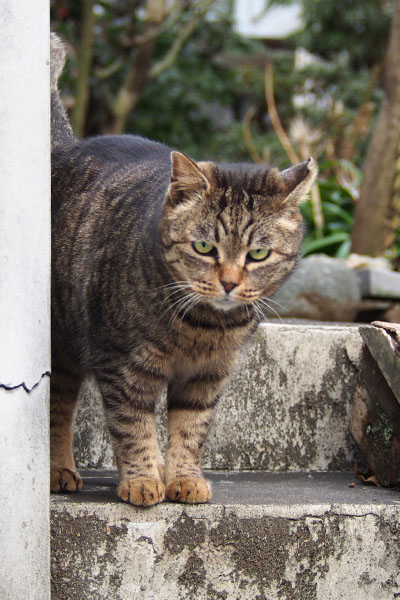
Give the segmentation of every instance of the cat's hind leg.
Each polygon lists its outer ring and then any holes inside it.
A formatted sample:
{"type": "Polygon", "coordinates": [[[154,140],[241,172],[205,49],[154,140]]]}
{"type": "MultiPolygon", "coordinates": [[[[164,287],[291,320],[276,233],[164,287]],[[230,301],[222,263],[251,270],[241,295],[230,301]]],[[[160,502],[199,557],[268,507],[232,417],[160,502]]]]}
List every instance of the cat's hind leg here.
{"type": "Polygon", "coordinates": [[[50,452],[51,458],[50,481],[50,488],[52,492],[77,492],[82,486],[82,480],[76,470],[72,447],[73,437],[72,427],[77,398],[82,379],[81,374],[72,370],[66,370],[53,365],[50,386],[50,452]]]}

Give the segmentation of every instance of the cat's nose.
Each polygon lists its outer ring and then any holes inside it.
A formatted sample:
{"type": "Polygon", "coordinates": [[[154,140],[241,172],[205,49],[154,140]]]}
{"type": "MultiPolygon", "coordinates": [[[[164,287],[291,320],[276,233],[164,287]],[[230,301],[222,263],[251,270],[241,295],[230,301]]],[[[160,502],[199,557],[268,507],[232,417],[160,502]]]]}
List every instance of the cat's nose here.
{"type": "Polygon", "coordinates": [[[236,286],[237,288],[238,283],[227,281],[225,281],[221,280],[221,283],[224,289],[227,293],[231,292],[236,286]]]}

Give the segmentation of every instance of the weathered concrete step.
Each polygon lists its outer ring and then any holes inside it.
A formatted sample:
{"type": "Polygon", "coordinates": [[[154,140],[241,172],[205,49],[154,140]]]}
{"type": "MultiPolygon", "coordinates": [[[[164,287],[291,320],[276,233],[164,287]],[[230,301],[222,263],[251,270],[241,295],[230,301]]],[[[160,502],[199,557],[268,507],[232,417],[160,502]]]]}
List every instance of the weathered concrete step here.
{"type": "MultiPolygon", "coordinates": [[[[348,414],[357,388],[363,385],[363,369],[374,367],[356,326],[352,326],[300,323],[294,324],[271,322],[260,325],[253,342],[249,347],[240,367],[228,386],[218,406],[216,418],[205,449],[204,466],[213,469],[259,469],[285,471],[290,470],[351,470],[354,462],[360,462],[355,445],[348,431],[348,414]]],[[[93,383],[86,383],[81,395],[81,405],[76,422],[76,456],[78,464],[84,468],[109,468],[113,466],[112,450],[102,414],[101,403],[93,383]]],[[[159,421],[162,444],[165,448],[165,417],[161,408],[159,421]]],[[[385,383],[378,370],[376,377],[377,390],[385,383]]]]}
{"type": "Polygon", "coordinates": [[[355,477],[350,473],[274,473],[254,472],[207,473],[213,484],[214,495],[212,504],[194,506],[166,503],[147,509],[140,509],[118,502],[115,495],[115,474],[110,473],[86,473],[86,490],[78,494],[52,496],[52,600],[110,600],[310,600],[367,599],[392,600],[400,596],[400,493],[386,489],[366,487],[357,482],[351,487],[355,477]]]}

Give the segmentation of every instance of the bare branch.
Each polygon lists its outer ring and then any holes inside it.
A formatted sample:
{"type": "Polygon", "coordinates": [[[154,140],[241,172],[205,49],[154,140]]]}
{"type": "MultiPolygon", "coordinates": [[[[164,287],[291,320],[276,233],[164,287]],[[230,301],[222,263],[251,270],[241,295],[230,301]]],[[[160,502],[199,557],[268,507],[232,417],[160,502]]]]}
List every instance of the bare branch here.
{"type": "Polygon", "coordinates": [[[254,105],[247,110],[243,121],[242,128],[242,132],[244,141],[247,149],[250,155],[254,162],[259,163],[264,163],[263,157],[261,157],[256,148],[251,134],[251,122],[257,110],[254,105]]]}
{"type": "Polygon", "coordinates": [[[281,144],[290,160],[293,165],[299,163],[300,160],[289,139],[281,123],[276,107],[274,95],[273,70],[271,62],[267,62],[265,68],[265,95],[268,113],[270,117],[272,126],[281,144]]]}
{"type": "Polygon", "coordinates": [[[165,31],[173,27],[180,19],[183,5],[185,4],[185,0],[176,0],[165,14],[164,20],[159,26],[151,28],[139,35],[135,36],[129,40],[129,44],[133,47],[137,47],[150,41],[154,40],[158,37],[165,31]]]}
{"type": "MultiPolygon", "coordinates": [[[[148,81],[155,44],[154,39],[140,45],[137,50],[133,64],[126,77],[116,96],[111,109],[114,119],[109,129],[109,133],[121,133],[124,129],[127,120],[130,113],[136,104],[142,90],[148,81]]],[[[151,30],[159,25],[165,17],[165,0],[147,0],[146,11],[147,9],[144,25],[145,32],[151,30]]]]}
{"type": "Polygon", "coordinates": [[[150,78],[153,79],[172,66],[182,48],[198,24],[203,18],[209,9],[217,0],[207,0],[203,2],[199,2],[198,9],[193,16],[191,20],[187,23],[166,54],[162,59],[153,65],[150,72],[150,78]]]}
{"type": "Polygon", "coordinates": [[[119,56],[117,59],[105,67],[99,67],[95,69],[95,74],[98,80],[104,80],[108,79],[116,74],[123,66],[123,61],[119,56]]]}
{"type": "MultiPolygon", "coordinates": [[[[155,42],[152,36],[146,37],[148,33],[161,28],[166,16],[172,13],[165,11],[165,0],[147,0],[147,13],[144,25],[143,40],[148,40],[138,46],[133,64],[127,75],[112,104],[113,122],[107,131],[111,133],[122,133],[129,115],[135,106],[143,89],[149,80],[157,76],[171,66],[185,43],[211,6],[217,0],[200,0],[194,8],[195,12],[193,16],[180,33],[162,60],[157,63],[152,67],[151,62],[154,54],[155,42]]],[[[178,2],[173,5],[178,8],[178,2]]]]}

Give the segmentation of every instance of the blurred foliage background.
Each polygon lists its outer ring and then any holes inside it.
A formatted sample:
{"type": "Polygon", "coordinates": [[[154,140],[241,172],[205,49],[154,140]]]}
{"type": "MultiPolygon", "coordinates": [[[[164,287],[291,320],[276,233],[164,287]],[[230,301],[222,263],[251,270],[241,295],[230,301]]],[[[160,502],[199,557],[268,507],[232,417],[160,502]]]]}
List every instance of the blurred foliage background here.
{"type": "MultiPolygon", "coordinates": [[[[65,70],[60,85],[76,134],[82,136],[110,133],[134,133],[161,141],[186,153],[196,159],[212,159],[223,162],[264,162],[283,168],[312,154],[320,163],[320,180],[309,201],[302,206],[307,230],[303,252],[321,252],[345,258],[351,250],[367,254],[388,256],[396,267],[400,256],[399,210],[400,206],[400,112],[390,113],[391,125],[397,136],[390,150],[390,160],[371,148],[381,113],[388,110],[388,101],[400,104],[400,14],[400,0],[301,0],[303,27],[295,34],[280,40],[255,40],[242,37],[235,31],[232,0],[51,0],[52,28],[63,36],[70,46],[69,68],[65,70]],[[379,179],[389,161],[388,191],[378,193],[381,204],[368,205],[377,193],[369,188],[362,192],[363,170],[372,171],[368,150],[373,156],[382,155],[371,180],[379,179]],[[372,221],[378,221],[377,214],[382,216],[379,231],[364,232],[372,221]],[[397,17],[399,27],[392,25],[397,17]]],[[[273,4],[290,4],[292,0],[270,0],[265,2],[265,11],[273,4]]]]}

